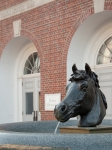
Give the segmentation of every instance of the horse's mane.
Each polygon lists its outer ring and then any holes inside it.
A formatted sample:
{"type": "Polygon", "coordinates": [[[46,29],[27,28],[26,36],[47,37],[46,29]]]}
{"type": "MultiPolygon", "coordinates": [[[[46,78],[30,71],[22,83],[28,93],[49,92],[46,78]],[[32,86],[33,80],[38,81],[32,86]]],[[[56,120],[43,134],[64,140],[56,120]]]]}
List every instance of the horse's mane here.
{"type": "Polygon", "coordinates": [[[96,87],[100,88],[99,83],[98,76],[94,73],[96,72],[92,72],[92,75],[91,75],[96,87]]]}
{"type": "Polygon", "coordinates": [[[85,70],[77,70],[70,76],[72,77],[68,80],[72,82],[82,80],[88,80],[90,77],[93,82],[95,86],[96,87],[99,89],[103,102],[106,109],[107,109],[107,104],[105,96],[101,90],[99,88],[100,88],[99,83],[98,77],[95,72],[92,72],[91,70],[91,75],[89,76],[86,72],[85,70]]]}
{"type": "Polygon", "coordinates": [[[68,80],[72,82],[74,81],[83,80],[88,80],[86,79],[91,78],[94,83],[96,87],[100,88],[99,83],[98,76],[95,74],[96,73],[91,71],[91,77],[87,74],[85,70],[77,70],[71,75],[72,77],[68,80]]]}

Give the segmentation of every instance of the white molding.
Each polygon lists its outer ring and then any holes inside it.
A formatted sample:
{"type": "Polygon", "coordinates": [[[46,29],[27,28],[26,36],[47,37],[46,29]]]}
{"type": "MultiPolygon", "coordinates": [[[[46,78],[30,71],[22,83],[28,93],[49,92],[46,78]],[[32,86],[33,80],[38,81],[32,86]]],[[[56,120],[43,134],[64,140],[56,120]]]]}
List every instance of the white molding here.
{"type": "Polygon", "coordinates": [[[40,77],[40,73],[37,73],[33,74],[29,74],[21,76],[20,78],[27,78],[36,77],[40,77]]]}
{"type": "Polygon", "coordinates": [[[33,43],[29,43],[31,44],[26,45],[22,50],[19,55],[17,61],[18,66],[16,66],[16,70],[17,68],[16,72],[18,72],[17,77],[20,78],[24,77],[24,76],[23,72],[25,63],[27,59],[33,52],[37,52],[37,50],[34,44],[33,43]]]}
{"type": "Polygon", "coordinates": [[[110,81],[108,82],[112,81],[112,72],[108,72],[106,73],[99,73],[99,81],[101,82],[105,82],[110,81]]]}
{"type": "Polygon", "coordinates": [[[108,64],[103,64],[94,66],[95,71],[96,70],[103,69],[101,70],[105,69],[105,66],[107,70],[108,69],[112,68],[112,64],[110,63],[108,64]]]}
{"type": "Polygon", "coordinates": [[[95,13],[96,13],[100,12],[104,10],[104,6],[105,0],[93,0],[94,4],[94,9],[95,13]]]}
{"type": "Polygon", "coordinates": [[[22,13],[30,10],[40,6],[53,1],[55,0],[27,0],[27,1],[14,6],[9,8],[2,11],[0,11],[0,20],[3,20],[10,17],[14,16],[18,14],[21,14],[22,13]]]}
{"type": "Polygon", "coordinates": [[[21,20],[16,20],[18,21],[14,21],[13,24],[14,37],[20,36],[21,26],[21,20]]]}

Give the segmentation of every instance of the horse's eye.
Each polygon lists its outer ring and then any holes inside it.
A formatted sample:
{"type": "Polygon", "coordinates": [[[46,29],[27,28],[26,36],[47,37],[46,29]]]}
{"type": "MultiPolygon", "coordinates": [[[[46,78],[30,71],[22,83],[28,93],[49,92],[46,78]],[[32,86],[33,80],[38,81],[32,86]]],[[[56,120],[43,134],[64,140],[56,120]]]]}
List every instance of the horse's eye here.
{"type": "Polygon", "coordinates": [[[86,92],[86,90],[88,87],[87,83],[84,83],[79,86],[80,90],[86,92]]]}

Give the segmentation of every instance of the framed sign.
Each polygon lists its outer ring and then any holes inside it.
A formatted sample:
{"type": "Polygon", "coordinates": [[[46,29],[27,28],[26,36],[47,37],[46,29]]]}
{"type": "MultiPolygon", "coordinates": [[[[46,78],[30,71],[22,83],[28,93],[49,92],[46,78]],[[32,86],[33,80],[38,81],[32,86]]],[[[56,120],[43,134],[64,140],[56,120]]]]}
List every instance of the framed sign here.
{"type": "Polygon", "coordinates": [[[45,94],[45,110],[48,111],[54,111],[55,105],[59,104],[61,100],[61,94],[59,93],[55,94],[45,94]]]}

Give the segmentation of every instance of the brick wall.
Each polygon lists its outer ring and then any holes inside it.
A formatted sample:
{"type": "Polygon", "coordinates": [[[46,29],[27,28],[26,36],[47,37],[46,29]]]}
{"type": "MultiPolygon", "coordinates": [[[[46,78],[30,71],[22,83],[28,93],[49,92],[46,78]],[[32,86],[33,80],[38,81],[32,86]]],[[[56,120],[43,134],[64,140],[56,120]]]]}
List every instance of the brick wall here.
{"type": "Polygon", "coordinates": [[[112,10],[112,0],[105,0],[105,3],[104,10],[112,10]]]}
{"type": "Polygon", "coordinates": [[[0,11],[4,9],[6,9],[13,6],[23,2],[27,0],[0,0],[0,11]]]}
{"type": "Polygon", "coordinates": [[[52,2],[24,13],[17,15],[7,19],[0,21],[0,52],[2,53],[3,50],[6,44],[13,36],[13,29],[12,22],[16,20],[21,19],[22,21],[22,30],[21,35],[23,35],[31,39],[34,43],[38,50],[39,56],[40,56],[41,66],[41,114],[42,120],[49,120],[55,119],[53,113],[54,112],[45,112],[44,109],[44,95],[47,94],[57,93],[61,93],[61,98],[63,99],[65,95],[66,77],[66,66],[67,54],[71,39],[80,24],[89,16],[94,13],[93,4],[93,0],[56,0],[52,2]]]}

